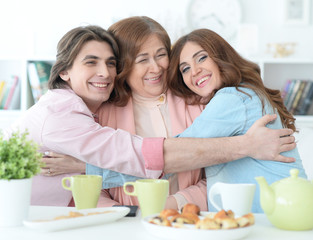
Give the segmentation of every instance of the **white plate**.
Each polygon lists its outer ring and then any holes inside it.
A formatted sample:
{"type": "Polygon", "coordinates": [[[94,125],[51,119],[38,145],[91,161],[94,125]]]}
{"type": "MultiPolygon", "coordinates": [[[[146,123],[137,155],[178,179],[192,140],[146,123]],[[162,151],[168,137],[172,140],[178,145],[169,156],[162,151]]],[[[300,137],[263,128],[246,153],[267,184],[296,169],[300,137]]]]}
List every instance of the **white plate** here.
{"type": "Polygon", "coordinates": [[[97,208],[78,210],[74,208],[72,209],[60,212],[57,211],[54,213],[44,217],[33,219],[29,219],[22,222],[25,226],[36,230],[43,231],[56,231],[87,226],[100,224],[112,222],[117,220],[125,216],[129,213],[130,209],[127,207],[117,207],[119,208],[111,207],[105,208],[97,208]],[[111,212],[98,214],[78,217],[74,218],[70,218],[58,220],[52,220],[58,216],[64,216],[69,215],[69,211],[75,212],[79,212],[85,215],[85,214],[90,213],[96,212],[113,211],[111,212]]]}
{"type": "MultiPolygon", "coordinates": [[[[161,226],[154,224],[148,222],[153,217],[158,215],[153,215],[143,218],[142,222],[147,231],[151,233],[151,234],[160,238],[167,239],[212,239],[234,240],[243,238],[250,233],[254,226],[245,227],[241,228],[233,229],[209,230],[195,229],[194,225],[186,225],[185,224],[186,228],[180,228],[161,226]]],[[[207,214],[202,214],[205,215],[207,214]]]]}

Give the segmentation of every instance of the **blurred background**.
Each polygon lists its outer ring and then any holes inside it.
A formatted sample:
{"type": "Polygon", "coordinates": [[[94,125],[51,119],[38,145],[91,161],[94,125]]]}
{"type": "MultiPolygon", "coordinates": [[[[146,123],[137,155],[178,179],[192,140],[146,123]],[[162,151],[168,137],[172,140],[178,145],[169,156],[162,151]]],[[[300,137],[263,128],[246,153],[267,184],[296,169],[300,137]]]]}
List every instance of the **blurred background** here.
{"type": "MultiPolygon", "coordinates": [[[[161,23],[169,33],[173,42],[183,34],[192,30],[193,18],[203,18],[202,27],[206,27],[205,18],[206,11],[211,11],[212,4],[221,0],[160,0],[156,1],[146,0],[90,0],[86,1],[76,0],[55,0],[51,1],[35,0],[1,0],[0,15],[1,36],[0,41],[0,55],[11,56],[54,56],[57,42],[70,29],[81,25],[96,24],[106,28],[119,19],[135,15],[145,15],[153,18],[161,23]],[[193,9],[191,14],[189,9],[193,9]]],[[[313,57],[313,47],[311,43],[313,38],[313,29],[310,17],[313,11],[313,5],[311,0],[230,0],[239,3],[239,22],[235,24],[236,32],[232,39],[228,39],[237,50],[248,56],[257,57],[263,57],[270,53],[268,44],[279,43],[295,43],[293,57],[313,57]],[[286,5],[295,6],[293,12],[297,14],[303,10],[308,14],[308,18],[292,24],[285,17],[287,12],[286,5]]],[[[222,7],[226,15],[230,7],[222,7]]],[[[216,11],[216,15],[221,14],[216,11]]]]}

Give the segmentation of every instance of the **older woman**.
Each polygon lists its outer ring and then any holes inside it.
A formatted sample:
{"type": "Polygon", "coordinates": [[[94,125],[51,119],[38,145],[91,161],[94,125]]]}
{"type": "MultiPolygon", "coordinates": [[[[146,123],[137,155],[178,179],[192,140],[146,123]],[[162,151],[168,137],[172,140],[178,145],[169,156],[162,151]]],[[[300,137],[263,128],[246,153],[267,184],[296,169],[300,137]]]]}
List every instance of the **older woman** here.
{"type": "MultiPolygon", "coordinates": [[[[173,96],[170,91],[165,91],[170,50],[171,45],[169,36],[163,27],[158,23],[152,19],[147,17],[131,17],[122,20],[112,25],[108,30],[116,40],[119,46],[121,54],[119,59],[121,70],[116,79],[114,92],[116,96],[116,100],[115,104],[105,104],[99,110],[99,114],[100,124],[119,129],[123,129],[143,137],[163,137],[167,138],[175,135],[186,129],[201,112],[202,106],[199,105],[189,106],[180,98],[173,96]]],[[[192,202],[200,206],[202,210],[207,210],[206,195],[206,187],[204,175],[201,169],[197,169],[192,171],[180,172],[169,177],[170,187],[170,196],[167,202],[167,207],[175,208],[179,209],[188,202],[192,202]]],[[[108,197],[120,204],[127,205],[138,205],[137,198],[126,195],[121,187],[119,188],[112,188],[107,191],[108,197]]]]}

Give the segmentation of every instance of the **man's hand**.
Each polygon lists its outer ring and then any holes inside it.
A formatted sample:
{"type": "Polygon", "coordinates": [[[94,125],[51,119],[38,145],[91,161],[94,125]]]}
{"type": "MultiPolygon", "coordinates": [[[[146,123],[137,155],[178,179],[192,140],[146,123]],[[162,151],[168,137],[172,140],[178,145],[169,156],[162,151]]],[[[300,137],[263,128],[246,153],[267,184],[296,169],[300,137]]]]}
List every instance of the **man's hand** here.
{"type": "Polygon", "coordinates": [[[247,155],[254,158],[264,160],[273,160],[283,162],[293,162],[296,160],[291,157],[286,157],[280,154],[280,153],[294,149],[296,147],[295,138],[292,134],[293,134],[293,130],[289,129],[271,129],[266,127],[266,123],[267,124],[277,118],[276,114],[272,115],[266,115],[261,118],[255,122],[244,136],[247,137],[247,142],[250,146],[249,151],[247,155]]]}

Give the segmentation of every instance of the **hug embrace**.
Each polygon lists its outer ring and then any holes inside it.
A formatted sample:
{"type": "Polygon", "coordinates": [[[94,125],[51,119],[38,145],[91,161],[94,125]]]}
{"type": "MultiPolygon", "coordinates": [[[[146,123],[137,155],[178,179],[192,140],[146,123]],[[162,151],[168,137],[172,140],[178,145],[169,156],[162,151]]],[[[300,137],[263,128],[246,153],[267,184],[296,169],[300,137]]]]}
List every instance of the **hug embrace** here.
{"type": "MultiPolygon", "coordinates": [[[[72,196],[59,185],[62,177],[77,174],[99,174],[103,176],[103,188],[98,206],[127,205],[138,204],[136,199],[124,194],[121,187],[124,182],[138,178],[168,178],[170,183],[170,193],[165,207],[179,209],[188,202],[198,204],[202,210],[208,210],[207,191],[215,181],[240,182],[252,182],[255,176],[262,175],[271,181],[288,176],[290,168],[298,168],[301,176],[306,177],[292,135],[295,129],[294,119],[282,104],[279,91],[268,89],[263,85],[258,66],[240,57],[226,41],[210,30],[197,30],[179,39],[172,48],[168,34],[160,24],[148,17],[129,17],[114,24],[106,31],[98,26],[79,27],[71,30],[61,39],[58,45],[56,62],[52,69],[49,81],[49,90],[12,128],[28,129],[31,137],[42,146],[41,151],[50,153],[43,160],[46,164],[40,175],[35,177],[33,185],[32,204],[66,206],[73,205],[72,196]]],[[[259,202],[255,200],[253,212],[260,212],[259,202]]]]}

